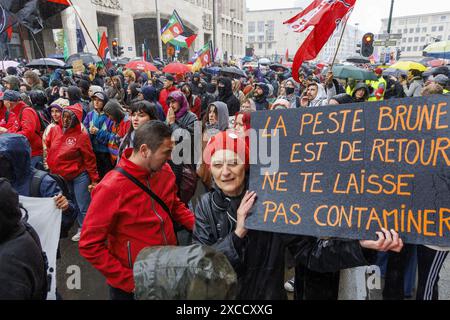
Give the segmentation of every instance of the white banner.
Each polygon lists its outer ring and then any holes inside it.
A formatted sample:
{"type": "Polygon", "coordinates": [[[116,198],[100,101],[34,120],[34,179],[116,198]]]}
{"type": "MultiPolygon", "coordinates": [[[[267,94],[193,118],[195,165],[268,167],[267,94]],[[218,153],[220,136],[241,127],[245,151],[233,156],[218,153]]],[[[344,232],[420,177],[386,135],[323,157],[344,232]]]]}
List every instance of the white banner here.
{"type": "Polygon", "coordinates": [[[19,201],[28,212],[28,222],[35,230],[39,236],[42,248],[47,255],[49,267],[47,273],[51,281],[50,292],[48,293],[47,300],[56,300],[56,259],[59,240],[62,215],[62,211],[56,208],[55,203],[53,198],[33,198],[20,196],[19,201]]]}

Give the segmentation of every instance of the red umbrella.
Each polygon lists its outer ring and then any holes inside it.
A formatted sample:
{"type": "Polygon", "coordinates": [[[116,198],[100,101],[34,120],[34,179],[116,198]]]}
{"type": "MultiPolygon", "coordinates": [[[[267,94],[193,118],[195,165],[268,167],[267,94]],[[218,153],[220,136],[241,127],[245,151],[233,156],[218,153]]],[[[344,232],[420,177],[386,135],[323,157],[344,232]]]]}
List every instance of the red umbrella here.
{"type": "Polygon", "coordinates": [[[190,68],[183,64],[178,62],[168,64],[165,68],[164,66],[163,72],[167,73],[176,74],[184,74],[190,72],[191,72],[190,68]]]}
{"type": "Polygon", "coordinates": [[[125,68],[141,71],[148,72],[155,72],[159,70],[152,64],[148,62],[144,61],[132,61],[125,65],[125,68]]]}
{"type": "Polygon", "coordinates": [[[432,60],[426,63],[431,67],[437,67],[442,66],[446,63],[443,62],[445,61],[441,59],[434,59],[436,60],[432,60]]]}

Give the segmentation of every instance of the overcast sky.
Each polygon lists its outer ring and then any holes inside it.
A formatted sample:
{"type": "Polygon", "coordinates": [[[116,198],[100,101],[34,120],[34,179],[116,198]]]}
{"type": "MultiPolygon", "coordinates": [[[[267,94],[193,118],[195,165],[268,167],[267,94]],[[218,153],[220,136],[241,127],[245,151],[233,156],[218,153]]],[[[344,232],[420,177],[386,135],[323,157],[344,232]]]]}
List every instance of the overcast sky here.
{"type": "MultiPolygon", "coordinates": [[[[359,28],[365,31],[370,31],[376,34],[380,31],[381,25],[381,19],[389,17],[391,0],[357,0],[355,8],[350,20],[350,24],[359,23],[359,28]]],[[[437,12],[450,11],[450,1],[446,0],[395,0],[393,17],[400,16],[437,12]]],[[[272,0],[268,1],[254,0],[247,0],[247,8],[254,10],[282,8],[287,8],[299,6],[306,7],[313,0],[272,0]]]]}

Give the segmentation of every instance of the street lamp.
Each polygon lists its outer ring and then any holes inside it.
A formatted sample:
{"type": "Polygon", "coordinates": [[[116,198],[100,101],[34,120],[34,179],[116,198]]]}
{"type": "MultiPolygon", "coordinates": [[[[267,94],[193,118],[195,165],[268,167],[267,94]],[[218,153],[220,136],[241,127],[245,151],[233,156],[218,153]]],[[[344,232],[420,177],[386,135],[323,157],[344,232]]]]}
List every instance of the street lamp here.
{"type": "Polygon", "coordinates": [[[264,26],[265,26],[265,53],[264,57],[267,58],[267,54],[268,40],[267,32],[269,24],[268,26],[267,22],[264,26]]]}

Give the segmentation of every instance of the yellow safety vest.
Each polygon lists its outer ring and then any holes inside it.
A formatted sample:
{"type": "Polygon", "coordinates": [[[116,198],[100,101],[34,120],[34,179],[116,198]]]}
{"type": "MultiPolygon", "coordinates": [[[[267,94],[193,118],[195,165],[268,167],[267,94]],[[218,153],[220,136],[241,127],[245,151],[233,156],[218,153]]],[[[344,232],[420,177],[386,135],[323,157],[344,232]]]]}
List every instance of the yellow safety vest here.
{"type": "Polygon", "coordinates": [[[347,86],[346,91],[347,94],[351,96],[352,96],[353,92],[353,89],[349,86],[347,86]]]}
{"type": "Polygon", "coordinates": [[[444,89],[443,92],[443,94],[448,94],[450,91],[446,89],[444,89]]]}
{"type": "Polygon", "coordinates": [[[387,89],[387,84],[386,80],[382,77],[380,77],[378,81],[367,81],[366,83],[374,89],[373,96],[372,96],[367,100],[369,101],[380,101],[384,100],[384,95],[387,89]],[[381,84],[384,84],[385,92],[384,90],[383,96],[382,98],[378,100],[376,96],[375,97],[375,92],[377,91],[381,84]]]}

